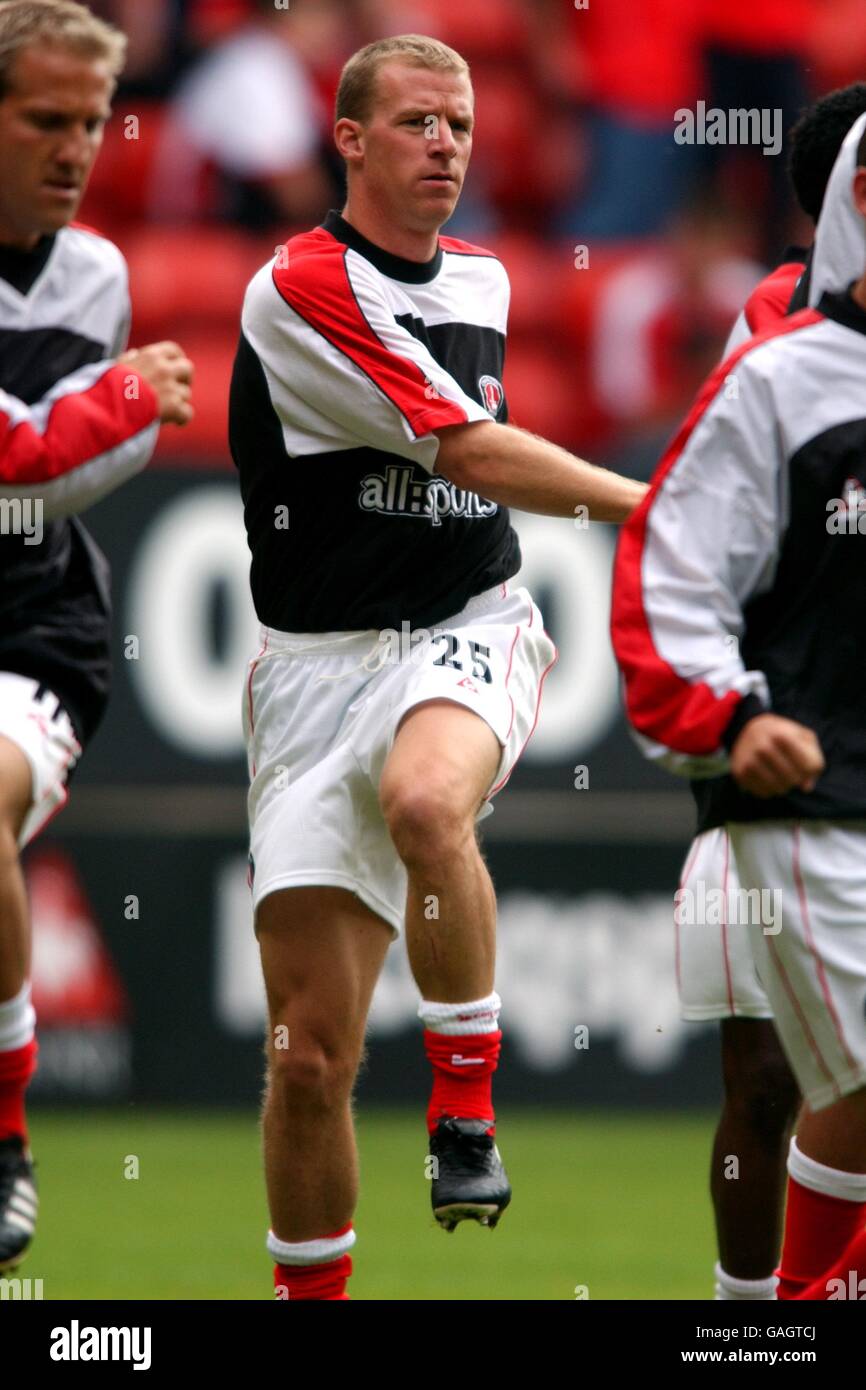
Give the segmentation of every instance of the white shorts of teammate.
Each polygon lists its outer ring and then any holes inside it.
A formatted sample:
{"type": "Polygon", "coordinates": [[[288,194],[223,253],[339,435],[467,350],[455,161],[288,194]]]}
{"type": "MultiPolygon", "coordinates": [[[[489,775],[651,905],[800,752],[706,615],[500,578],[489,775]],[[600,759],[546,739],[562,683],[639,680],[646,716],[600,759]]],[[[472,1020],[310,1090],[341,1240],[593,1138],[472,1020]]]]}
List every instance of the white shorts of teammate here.
{"type": "Polygon", "coordinates": [[[12,673],[0,672],[0,734],[18,746],[27,758],[32,773],[32,802],[19,833],[19,848],[25,847],[67,801],[67,780],[82,751],[71,722],[57,696],[35,680],[12,673]]]}
{"type": "Polygon", "coordinates": [[[750,922],[749,902],[743,903],[736,867],[725,827],[706,831],[695,838],[687,853],[674,909],[676,971],[681,1015],[686,1020],[720,1020],[732,1018],[772,1019],[772,1007],[757,972],[752,944],[754,933],[763,929],[750,922]]]}
{"type": "Polygon", "coordinates": [[[787,821],[729,824],[730,841],[741,885],[777,897],[778,919],[772,932],[756,931],[751,936],[756,963],[773,1009],[776,1028],[803,1095],[815,1111],[866,1085],[866,821],[787,821]]]}
{"type": "Polygon", "coordinates": [[[250,776],[249,810],[253,906],[275,890],[302,885],[331,885],[351,890],[399,934],[405,914],[407,875],[393,845],[378,802],[379,781],[401,719],[413,706],[442,698],[475,711],[490,726],[503,749],[499,765],[479,812],[479,820],[493,809],[488,800],[505,784],[537,721],[544,677],[556,659],[556,648],[544,630],[541,614],[526,589],[500,585],[471,599],[461,612],[436,624],[431,640],[418,640],[419,632],[388,635],[377,631],[288,633],[262,628],[260,652],[248,667],[243,712],[250,776]]]}

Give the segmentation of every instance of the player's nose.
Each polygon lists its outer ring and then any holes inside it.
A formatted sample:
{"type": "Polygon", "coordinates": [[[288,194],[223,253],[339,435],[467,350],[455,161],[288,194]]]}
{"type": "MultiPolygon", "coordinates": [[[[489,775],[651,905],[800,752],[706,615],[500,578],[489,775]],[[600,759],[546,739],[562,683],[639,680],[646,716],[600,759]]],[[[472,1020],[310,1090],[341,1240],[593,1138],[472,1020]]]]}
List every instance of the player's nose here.
{"type": "Polygon", "coordinates": [[[437,153],[444,153],[451,157],[456,156],[457,148],[450,122],[445,116],[439,116],[435,128],[431,126],[432,133],[430,137],[431,147],[437,153]]]}
{"type": "Polygon", "coordinates": [[[55,161],[57,165],[67,169],[81,172],[86,171],[95,156],[96,152],[93,141],[85,127],[71,131],[65,132],[63,138],[55,150],[55,161]]]}

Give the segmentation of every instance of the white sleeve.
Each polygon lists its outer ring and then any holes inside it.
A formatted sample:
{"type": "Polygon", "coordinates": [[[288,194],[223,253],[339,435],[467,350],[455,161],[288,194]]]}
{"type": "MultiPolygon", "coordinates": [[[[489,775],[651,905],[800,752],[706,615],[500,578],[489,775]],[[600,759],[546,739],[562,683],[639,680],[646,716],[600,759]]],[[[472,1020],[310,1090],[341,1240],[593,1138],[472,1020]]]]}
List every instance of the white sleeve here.
{"type": "Polygon", "coordinates": [[[746,669],[739,650],[745,603],[771,586],[776,566],[785,505],[779,494],[783,460],[768,383],[748,353],[724,378],[720,369],[712,380],[719,384],[693,425],[685,425],[661,462],[649,495],[623,528],[616,559],[612,637],[624,680],[627,712],[645,756],[687,777],[715,776],[727,770],[728,756],[723,738],[733,721],[770,707],[769,687],[762,671],[746,669]]]}
{"type": "Polygon", "coordinates": [[[243,332],[261,362],[274,408],[282,424],[285,449],[291,457],[366,445],[413,460],[433,473],[439,442],[434,431],[445,426],[492,419],[485,409],[465,393],[416,337],[397,321],[371,266],[352,251],[335,255],[306,276],[301,271],[268,266],[254,278],[247,296],[242,320],[243,332]]]}
{"type": "Polygon", "coordinates": [[[117,358],[126,351],[128,345],[132,313],[129,289],[128,268],[125,260],[121,256],[123,278],[122,287],[122,308],[116,328],[114,338],[108,349],[107,356],[113,359],[117,358]]]}
{"type": "Polygon", "coordinates": [[[104,362],[87,366],[58,382],[44,398],[32,406],[0,390],[0,499],[40,501],[45,521],[68,516],[84,511],[144,468],[153,453],[159,430],[156,397],[150,386],[132,369],[104,362]]]}

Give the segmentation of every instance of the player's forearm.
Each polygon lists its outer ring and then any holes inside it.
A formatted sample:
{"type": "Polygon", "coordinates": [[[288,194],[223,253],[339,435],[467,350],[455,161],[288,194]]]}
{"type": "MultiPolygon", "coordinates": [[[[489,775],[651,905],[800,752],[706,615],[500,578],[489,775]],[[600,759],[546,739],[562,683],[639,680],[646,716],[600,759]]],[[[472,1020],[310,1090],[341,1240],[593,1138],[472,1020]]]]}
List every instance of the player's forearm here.
{"type": "Polygon", "coordinates": [[[43,401],[32,407],[0,391],[0,499],[39,501],[46,522],[82,512],[144,468],[152,456],[158,433],[157,398],[147,381],[128,368],[108,367],[103,363],[86,367],[57,383],[43,401]],[[130,396],[131,379],[138,379],[138,395],[130,396]]]}
{"type": "Polygon", "coordinates": [[[471,490],[489,500],[532,513],[573,518],[580,507],[585,507],[590,520],[623,522],[643,499],[647,486],[586,462],[552,443],[520,429],[492,422],[442,428],[436,470],[459,487],[471,490]]]}

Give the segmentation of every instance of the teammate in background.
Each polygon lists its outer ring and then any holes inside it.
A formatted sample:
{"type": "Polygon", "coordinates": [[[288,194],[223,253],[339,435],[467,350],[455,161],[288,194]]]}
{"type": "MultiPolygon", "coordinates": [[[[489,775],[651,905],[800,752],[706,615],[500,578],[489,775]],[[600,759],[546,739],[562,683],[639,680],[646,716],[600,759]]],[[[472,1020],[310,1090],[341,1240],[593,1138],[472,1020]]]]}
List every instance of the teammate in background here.
{"type": "Polygon", "coordinates": [[[749,894],[752,950],[782,1042],[806,1101],[789,1160],[789,1200],[778,1296],[814,1300],[849,1298],[866,1271],[866,1063],[866,924],[863,883],[866,758],[864,754],[864,663],[860,610],[864,587],[863,541],[866,344],[866,115],[860,115],[847,136],[828,188],[814,248],[814,267],[823,264],[822,236],[840,216],[832,201],[840,179],[859,228],[858,278],[739,349],[710,377],[683,428],[660,464],[648,497],[621,535],[615,570],[613,641],[625,680],[628,713],[650,757],[685,775],[731,774],[720,784],[719,807],[728,831],[742,896],[749,894]]]}
{"type": "MultiPolygon", "coordinates": [[[[65,519],[145,466],[152,452],[161,420],[187,423],[192,367],[176,344],[155,344],[114,361],[125,346],[129,315],[126,269],[119,249],[90,230],[70,225],[86,188],[125,52],[125,38],[79,5],[60,0],[8,0],[0,6],[0,422],[0,496],[35,501],[46,523],[37,534],[0,533],[0,1271],[15,1267],[33,1237],[37,1201],[23,1099],[36,1062],[35,1017],[30,998],[30,924],[19,853],[66,799],[69,777],[104,710],[109,674],[109,604],[107,564],[79,521],[65,519]]],[[[6,504],[3,516],[15,518],[16,508],[6,504]]]]}
{"type": "Polygon", "coordinates": [[[579,507],[598,520],[624,520],[646,490],[508,424],[501,382],[509,289],[505,269],[489,251],[438,234],[458,201],[472,146],[473,94],[467,64],[455,51],[425,36],[403,36],[367,45],[346,63],[337,95],[335,140],[347,167],[348,203],[317,229],[293,238],[253,279],[246,295],[231,395],[230,434],[245,503],[255,606],[263,626],[261,650],[249,669],[244,705],[250,769],[251,882],[270,1015],[264,1150],[277,1295],[291,1299],[345,1299],[359,1175],[350,1104],[371,996],[389,945],[404,924],[434,1082],[428,1115],[433,1213],[446,1230],[465,1218],[495,1225],[511,1194],[495,1145],[491,1081],[500,1050],[499,997],[494,991],[495,894],[476,841],[475,822],[507,779],[536,722],[543,678],[556,656],[528,591],[509,586],[521,559],[507,506],[573,519],[579,507]]]}
{"type": "Polygon", "coordinates": [[[149,426],[157,421],[184,424],[190,419],[189,392],[184,354],[177,344],[165,342],[126,352],[115,363],[101,362],[61,380],[34,408],[0,389],[0,499],[27,501],[39,505],[42,518],[48,521],[77,514],[94,504],[140,470],[148,458],[135,440],[129,445],[130,391],[137,378],[153,414],[149,426]]]}
{"type": "MultiPolygon", "coordinates": [[[[784,1204],[785,1158],[799,1103],[798,1089],[773,1026],[770,1002],[756,972],[749,928],[725,915],[721,921],[689,920],[688,903],[717,903],[716,891],[733,903],[738,886],[727,834],[722,821],[725,780],[704,779],[693,782],[699,817],[699,831],[685,858],[675,916],[677,977],[682,1016],[688,1020],[720,1020],[724,1103],[714,1141],[710,1183],[715,1213],[719,1256],[715,1271],[717,1299],[774,1299],[784,1204]],[[738,1160],[737,1181],[729,1177],[731,1156],[738,1160]]],[[[854,121],[866,110],[866,84],[860,83],[829,93],[806,112],[791,131],[789,169],[798,202],[807,215],[817,223],[835,159],[854,121]]],[[[811,251],[791,247],[778,267],[754,289],[728,340],[725,357],[755,334],[777,326],[786,313],[806,305],[811,275],[811,251]]]]}

